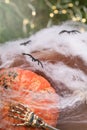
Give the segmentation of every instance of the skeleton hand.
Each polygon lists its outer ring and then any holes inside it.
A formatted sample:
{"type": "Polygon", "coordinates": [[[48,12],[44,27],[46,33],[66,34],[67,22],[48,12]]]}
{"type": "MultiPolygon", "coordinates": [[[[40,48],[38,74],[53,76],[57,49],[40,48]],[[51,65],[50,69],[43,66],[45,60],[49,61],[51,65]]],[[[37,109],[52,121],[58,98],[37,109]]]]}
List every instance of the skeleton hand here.
{"type": "Polygon", "coordinates": [[[59,130],[51,126],[46,123],[40,118],[35,114],[27,107],[22,104],[18,104],[16,105],[11,105],[10,109],[10,113],[9,116],[16,119],[21,121],[23,123],[17,124],[12,124],[15,126],[21,126],[34,127],[38,127],[47,128],[51,130],[59,130]]]}

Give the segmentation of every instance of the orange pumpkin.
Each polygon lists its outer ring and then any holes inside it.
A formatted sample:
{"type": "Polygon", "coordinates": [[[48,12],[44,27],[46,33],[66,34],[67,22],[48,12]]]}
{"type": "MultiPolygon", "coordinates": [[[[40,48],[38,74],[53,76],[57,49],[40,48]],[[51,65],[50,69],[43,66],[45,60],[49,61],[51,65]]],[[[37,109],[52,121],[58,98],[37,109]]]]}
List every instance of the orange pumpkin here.
{"type": "MultiPolygon", "coordinates": [[[[8,69],[4,69],[0,71],[0,130],[26,130],[30,129],[28,127],[24,127],[20,126],[21,127],[12,126],[13,122],[14,123],[16,124],[20,122],[19,120],[15,119],[12,118],[8,116],[9,111],[10,107],[10,104],[21,103],[28,106],[32,111],[44,120],[44,121],[53,126],[55,126],[57,122],[58,116],[58,107],[57,109],[58,101],[58,97],[54,89],[53,89],[48,81],[42,77],[31,71],[27,70],[25,70],[17,68],[10,68],[8,69]]],[[[38,128],[30,128],[35,130],[38,128]]]]}

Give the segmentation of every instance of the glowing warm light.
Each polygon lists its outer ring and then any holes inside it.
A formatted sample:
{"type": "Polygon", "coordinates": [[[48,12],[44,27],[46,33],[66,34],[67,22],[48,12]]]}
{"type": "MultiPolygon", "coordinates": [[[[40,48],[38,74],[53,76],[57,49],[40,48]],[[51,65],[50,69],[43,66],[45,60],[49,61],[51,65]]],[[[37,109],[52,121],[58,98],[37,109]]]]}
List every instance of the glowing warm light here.
{"type": "Polygon", "coordinates": [[[50,13],[50,16],[51,18],[55,16],[54,15],[53,13],[50,13]]]}
{"type": "Polygon", "coordinates": [[[63,9],[62,12],[64,14],[68,13],[67,12],[67,10],[63,9]]]}
{"type": "Polygon", "coordinates": [[[68,6],[69,7],[73,7],[73,3],[69,3],[68,6]]]}
{"type": "Polygon", "coordinates": [[[30,25],[32,29],[35,28],[35,24],[33,23],[30,25]]]}
{"type": "Polygon", "coordinates": [[[54,10],[54,14],[58,14],[58,10],[56,10],[58,9],[54,10]]]}
{"type": "Polygon", "coordinates": [[[35,16],[36,15],[36,11],[32,11],[32,15],[35,16]]]}
{"type": "Polygon", "coordinates": [[[29,20],[28,19],[24,19],[23,21],[23,25],[27,25],[29,22],[29,20]]]}
{"type": "Polygon", "coordinates": [[[56,6],[52,6],[52,9],[55,10],[56,8],[56,6]]]}
{"type": "Polygon", "coordinates": [[[78,17],[76,17],[77,21],[79,21],[81,19],[78,15],[78,17]]]}
{"type": "Polygon", "coordinates": [[[74,21],[78,21],[77,20],[75,17],[72,17],[73,22],[74,21]]]}
{"type": "Polygon", "coordinates": [[[5,3],[8,4],[10,3],[10,0],[5,0],[5,3]]]}
{"type": "Polygon", "coordinates": [[[84,18],[82,18],[81,22],[85,23],[86,21],[86,19],[84,18]]]}
{"type": "Polygon", "coordinates": [[[81,32],[85,32],[85,29],[83,28],[80,29],[81,32]]]}

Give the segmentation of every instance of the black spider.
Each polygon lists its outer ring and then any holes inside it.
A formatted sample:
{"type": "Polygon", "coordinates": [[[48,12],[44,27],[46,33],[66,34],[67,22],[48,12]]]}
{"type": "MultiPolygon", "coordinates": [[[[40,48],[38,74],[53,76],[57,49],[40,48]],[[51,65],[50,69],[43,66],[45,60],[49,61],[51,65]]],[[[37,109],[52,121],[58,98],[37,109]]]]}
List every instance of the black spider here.
{"type": "Polygon", "coordinates": [[[41,63],[42,62],[32,56],[31,54],[23,53],[21,54],[26,55],[27,55],[31,57],[32,59],[32,61],[37,62],[38,62],[38,66],[40,64],[43,69],[43,64],[41,63]]]}
{"type": "Polygon", "coordinates": [[[59,32],[59,34],[66,33],[70,34],[71,33],[76,33],[74,34],[79,33],[81,32],[77,30],[70,30],[72,31],[65,30],[61,30],[63,31],[59,32]]]}
{"type": "Polygon", "coordinates": [[[20,45],[24,45],[25,46],[31,42],[31,40],[28,40],[28,41],[21,43],[20,44],[20,45]]]}

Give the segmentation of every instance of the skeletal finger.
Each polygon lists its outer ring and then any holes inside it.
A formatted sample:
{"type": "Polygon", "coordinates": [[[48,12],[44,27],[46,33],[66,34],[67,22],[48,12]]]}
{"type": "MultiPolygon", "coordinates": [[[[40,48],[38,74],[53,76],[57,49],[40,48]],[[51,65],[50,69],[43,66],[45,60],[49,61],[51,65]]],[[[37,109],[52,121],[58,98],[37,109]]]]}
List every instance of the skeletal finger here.
{"type": "Polygon", "coordinates": [[[22,117],[11,114],[8,115],[11,117],[22,121],[26,121],[25,120],[24,116],[22,119],[22,117]]]}
{"type": "Polygon", "coordinates": [[[25,104],[20,103],[16,106],[18,107],[22,110],[31,110],[27,107],[23,105],[25,104]]]}
{"type": "Polygon", "coordinates": [[[18,112],[22,113],[26,111],[22,108],[18,106],[15,106],[14,109],[16,111],[20,111],[18,112]]]}
{"type": "Polygon", "coordinates": [[[11,124],[14,126],[26,126],[28,124],[24,123],[20,123],[22,124],[11,124]]]}
{"type": "Polygon", "coordinates": [[[17,105],[13,105],[15,106],[11,106],[10,111],[14,112],[19,111],[19,113],[24,113],[25,112],[25,108],[24,110],[21,106],[17,105]]]}
{"type": "Polygon", "coordinates": [[[18,111],[12,110],[10,110],[10,114],[11,113],[17,114],[15,113],[19,114],[19,115],[24,117],[25,115],[25,114],[18,111]]]}

